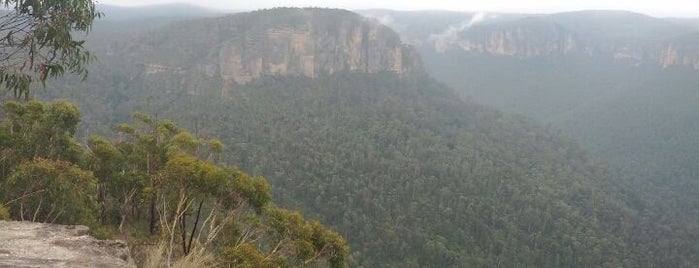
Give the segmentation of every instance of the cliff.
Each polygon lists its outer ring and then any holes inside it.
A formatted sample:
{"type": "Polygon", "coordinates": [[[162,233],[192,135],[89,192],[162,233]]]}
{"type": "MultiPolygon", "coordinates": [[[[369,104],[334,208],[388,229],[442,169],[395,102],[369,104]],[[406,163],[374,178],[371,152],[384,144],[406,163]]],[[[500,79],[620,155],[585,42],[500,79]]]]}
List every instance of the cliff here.
{"type": "Polygon", "coordinates": [[[214,78],[221,78],[227,85],[244,84],[264,75],[281,75],[315,77],[346,71],[368,73],[393,72],[402,76],[423,72],[421,61],[416,51],[403,44],[397,34],[387,27],[348,11],[327,9],[316,9],[278,8],[209,19],[205,19],[183,22],[160,29],[144,37],[122,51],[126,54],[141,53],[137,56],[145,75],[197,73],[214,78]]]}
{"type": "Polygon", "coordinates": [[[98,240],[88,235],[89,229],[84,226],[71,226],[26,222],[16,222],[0,221],[0,267],[30,267],[37,268],[48,267],[135,267],[130,257],[129,250],[126,244],[120,241],[98,240]]]}
{"type": "Polygon", "coordinates": [[[664,68],[675,66],[688,66],[696,70],[699,70],[699,32],[682,36],[668,42],[661,51],[658,61],[660,65],[664,68]]]}
{"type": "Polygon", "coordinates": [[[375,18],[398,30],[405,40],[410,40],[423,51],[442,53],[458,53],[479,54],[518,58],[574,56],[592,57],[627,62],[637,66],[641,65],[662,67],[683,66],[699,69],[699,34],[696,29],[667,20],[631,12],[620,11],[591,10],[541,15],[482,13],[444,14],[434,14],[427,12],[417,14],[396,12],[364,12],[367,16],[375,18]],[[423,18],[417,25],[415,17],[423,18]]]}
{"type": "Polygon", "coordinates": [[[491,26],[493,25],[476,26],[469,30],[459,34],[459,38],[455,45],[460,49],[465,51],[483,53],[488,53],[493,55],[525,57],[540,56],[563,54],[578,52],[584,47],[581,43],[573,34],[556,24],[548,22],[538,18],[528,18],[516,22],[503,25],[491,26]]]}

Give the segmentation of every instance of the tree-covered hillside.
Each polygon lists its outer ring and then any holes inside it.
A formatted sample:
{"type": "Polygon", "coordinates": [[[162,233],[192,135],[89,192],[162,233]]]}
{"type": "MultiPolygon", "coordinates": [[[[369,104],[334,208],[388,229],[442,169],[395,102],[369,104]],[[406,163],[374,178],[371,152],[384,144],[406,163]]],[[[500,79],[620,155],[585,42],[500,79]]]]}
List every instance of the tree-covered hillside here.
{"type": "Polygon", "coordinates": [[[506,266],[537,266],[541,267],[622,265],[626,260],[614,256],[634,254],[624,233],[630,231],[631,211],[603,188],[603,177],[575,147],[525,122],[458,100],[448,89],[429,81],[401,81],[393,76],[342,75],[313,81],[286,79],[263,81],[241,88],[215,109],[223,112],[218,119],[228,123],[214,133],[229,133],[235,162],[242,168],[256,174],[268,174],[283,205],[301,209],[337,227],[351,243],[357,263],[366,267],[384,266],[440,266],[444,267],[487,266],[496,263],[506,266]]]}
{"type": "MultiPolygon", "coordinates": [[[[657,37],[678,36],[664,41],[667,47],[664,51],[649,49],[646,53],[660,57],[659,61],[638,61],[625,57],[634,55],[621,53],[617,59],[585,55],[557,55],[523,58],[454,51],[439,53],[427,47],[420,48],[426,68],[431,75],[473,100],[508,112],[519,113],[543,122],[552,127],[562,129],[566,135],[579,141],[582,147],[634,180],[634,188],[653,206],[645,206],[644,218],[653,222],[646,227],[661,241],[646,239],[656,252],[676,251],[678,255],[667,259],[680,259],[692,255],[687,248],[696,250],[691,241],[696,240],[697,204],[698,185],[696,160],[699,156],[697,148],[697,86],[697,71],[693,66],[679,67],[671,64],[683,61],[690,64],[696,52],[696,34],[677,35],[682,28],[663,30],[669,23],[659,19],[652,23],[647,17],[645,23],[623,22],[623,18],[631,14],[601,13],[618,23],[611,29],[585,24],[590,40],[604,44],[604,35],[613,35],[621,39],[605,43],[611,47],[620,42],[640,44],[636,39],[657,42],[657,37]],[[615,34],[625,28],[630,29],[625,37],[615,34]]],[[[585,22],[575,18],[581,13],[554,15],[563,25],[585,22]],[[564,17],[568,17],[567,21],[560,21],[564,17]]],[[[585,41],[586,35],[578,35],[585,41]]]]}
{"type": "Polygon", "coordinates": [[[156,120],[144,114],[134,114],[134,124],[120,124],[114,128],[120,138],[112,141],[93,135],[82,146],[73,138],[81,115],[75,105],[61,100],[48,103],[32,101],[26,103],[8,102],[4,104],[0,124],[0,218],[49,223],[90,225],[95,236],[126,238],[140,267],[265,267],[298,266],[313,264],[335,267],[345,267],[348,251],[344,238],[316,221],[305,221],[300,214],[275,207],[271,202],[269,185],[262,177],[252,177],[234,168],[220,164],[223,145],[219,140],[198,137],[181,129],[170,120],[156,120]]]}
{"type": "MultiPolygon", "coordinates": [[[[690,225],[679,227],[656,220],[660,214],[666,220],[669,214],[662,214],[663,204],[655,204],[656,198],[644,198],[638,184],[621,172],[613,172],[557,133],[527,120],[462,100],[452,89],[423,76],[400,75],[394,72],[357,73],[347,69],[314,77],[265,74],[245,84],[226,84],[225,78],[186,64],[198,55],[213,56],[221,44],[152,47],[143,42],[159,36],[159,43],[227,41],[226,37],[190,40],[190,32],[169,32],[111,41],[113,45],[98,48],[101,62],[92,66],[89,79],[83,83],[66,79],[56,89],[42,93],[42,97],[65,97],[80,103],[85,115],[79,134],[108,133],[113,123],[126,121],[133,110],[154,114],[154,118],[172,118],[201,138],[219,137],[226,144],[224,160],[253,175],[263,175],[271,182],[276,206],[297,209],[333,227],[349,241],[351,265],[369,267],[687,267],[697,262],[690,225]],[[165,57],[171,63],[184,64],[174,69],[156,65],[165,57]],[[157,49],[157,55],[151,57],[145,52],[157,49]]],[[[260,15],[272,26],[279,12],[329,12],[324,10],[281,9],[247,14],[237,19],[260,15]]],[[[163,31],[194,29],[204,31],[210,19],[188,27],[166,27],[163,31]]],[[[291,48],[282,53],[277,49],[294,47],[279,41],[274,57],[295,56],[291,48]]],[[[203,32],[195,36],[215,35],[221,32],[203,32]]],[[[336,22],[337,30],[351,23],[336,22]]],[[[292,14],[280,18],[305,18],[292,14]]],[[[369,48],[385,44],[368,43],[369,48]]]]}
{"type": "Polygon", "coordinates": [[[202,136],[219,136],[227,144],[228,160],[247,172],[267,177],[271,182],[277,205],[301,210],[337,228],[350,242],[354,264],[366,267],[383,266],[487,266],[498,262],[505,266],[636,266],[649,261],[634,240],[634,210],[628,207],[618,191],[623,188],[574,145],[525,120],[511,117],[474,104],[461,101],[451,90],[430,80],[401,79],[392,73],[377,74],[341,74],[317,79],[270,77],[233,89],[222,99],[219,91],[190,94],[189,87],[153,87],[147,91],[139,89],[151,84],[148,80],[134,80],[118,93],[129,95],[128,102],[106,104],[114,109],[98,109],[105,104],[89,100],[115,93],[114,89],[105,88],[77,98],[96,118],[121,117],[116,111],[140,109],[183,122],[202,136]]]}

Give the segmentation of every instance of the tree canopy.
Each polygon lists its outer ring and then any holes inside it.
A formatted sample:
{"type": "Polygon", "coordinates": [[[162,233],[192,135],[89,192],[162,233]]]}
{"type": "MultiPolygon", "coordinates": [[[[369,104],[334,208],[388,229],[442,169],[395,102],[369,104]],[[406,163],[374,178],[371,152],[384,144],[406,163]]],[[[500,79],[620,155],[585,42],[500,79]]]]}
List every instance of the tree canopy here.
{"type": "Polygon", "coordinates": [[[115,129],[119,137],[113,141],[97,136],[88,137],[86,147],[78,145],[74,137],[80,114],[76,106],[66,101],[43,102],[31,101],[26,103],[6,102],[0,122],[0,218],[66,224],[85,224],[91,226],[98,236],[108,237],[112,235],[131,236],[136,260],[147,267],[177,266],[182,267],[204,266],[291,267],[320,264],[336,267],[344,267],[349,249],[341,236],[317,222],[306,220],[298,213],[278,208],[272,204],[270,184],[263,178],[250,176],[233,167],[227,167],[219,163],[224,145],[218,140],[200,137],[184,130],[169,120],[158,120],[144,114],[136,113],[132,124],[120,124],[115,129]]]}
{"type": "Polygon", "coordinates": [[[0,4],[4,8],[8,10],[0,14],[0,84],[16,96],[28,98],[30,85],[37,81],[44,84],[47,79],[57,77],[67,71],[71,73],[87,75],[86,65],[93,57],[84,47],[84,41],[73,38],[77,33],[88,33],[94,20],[101,16],[92,0],[2,0],[0,4]]]}

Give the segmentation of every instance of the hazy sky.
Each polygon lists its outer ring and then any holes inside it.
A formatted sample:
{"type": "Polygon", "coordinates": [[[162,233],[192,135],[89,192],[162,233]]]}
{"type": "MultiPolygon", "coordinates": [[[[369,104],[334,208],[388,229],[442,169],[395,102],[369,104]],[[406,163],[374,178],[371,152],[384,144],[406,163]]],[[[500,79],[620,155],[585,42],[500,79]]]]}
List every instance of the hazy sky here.
{"type": "Polygon", "coordinates": [[[313,0],[290,0],[286,1],[272,0],[154,0],[98,0],[99,3],[130,6],[179,2],[184,3],[189,3],[213,8],[229,10],[247,10],[283,6],[305,7],[310,6],[355,9],[384,8],[402,10],[418,10],[422,9],[441,10],[519,12],[529,13],[565,11],[587,9],[618,9],[634,11],[655,16],[666,16],[699,17],[699,4],[693,0],[560,0],[391,0],[327,0],[323,1],[313,0]]]}

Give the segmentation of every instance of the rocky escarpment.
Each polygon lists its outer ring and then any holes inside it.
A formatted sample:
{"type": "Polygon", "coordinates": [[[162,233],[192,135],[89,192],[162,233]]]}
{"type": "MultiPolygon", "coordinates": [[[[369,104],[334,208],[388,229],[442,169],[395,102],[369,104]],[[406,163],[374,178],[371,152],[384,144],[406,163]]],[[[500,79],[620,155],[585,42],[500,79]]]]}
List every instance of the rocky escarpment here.
{"type": "Polygon", "coordinates": [[[83,225],[72,226],[25,222],[0,221],[0,267],[30,267],[34,268],[53,267],[120,267],[135,267],[130,257],[128,246],[122,241],[98,240],[88,235],[89,229],[83,225]]]}
{"type": "MultiPolygon", "coordinates": [[[[493,14],[464,14],[464,21],[439,28],[444,30],[440,33],[435,31],[423,42],[419,43],[422,49],[434,50],[439,53],[461,52],[520,58],[575,55],[630,62],[637,66],[642,64],[647,66],[654,65],[664,68],[675,66],[687,66],[699,70],[699,34],[695,29],[670,22],[665,20],[631,12],[617,11],[581,11],[543,15],[530,15],[522,17],[493,14]]],[[[405,25],[399,25],[401,29],[411,29],[405,25]]],[[[403,31],[403,35],[410,37],[410,33],[403,31]]]]}
{"type": "Polygon", "coordinates": [[[460,33],[455,46],[462,50],[470,52],[485,53],[501,56],[512,56],[525,57],[567,54],[581,51],[586,47],[572,33],[553,23],[548,22],[538,18],[528,18],[516,22],[503,25],[491,26],[493,25],[476,26],[469,30],[460,33]]]}
{"type": "Polygon", "coordinates": [[[447,44],[441,40],[433,38],[433,46],[437,52],[445,52],[449,50],[454,50],[499,56],[509,56],[521,58],[544,56],[554,56],[578,54],[592,56],[592,55],[627,60],[657,59],[657,51],[651,52],[644,48],[644,44],[634,44],[630,42],[607,43],[567,28],[553,20],[542,17],[528,17],[522,19],[501,23],[477,25],[458,33],[458,37],[447,44]]]}
{"type": "Polygon", "coordinates": [[[155,75],[176,72],[196,72],[211,77],[220,77],[227,84],[244,84],[264,75],[281,75],[315,77],[344,71],[369,73],[392,72],[403,76],[423,72],[419,57],[414,50],[404,45],[397,34],[387,27],[348,11],[312,8],[308,9],[279,8],[232,15],[220,18],[199,20],[178,24],[161,29],[143,38],[138,46],[126,50],[141,50],[144,56],[140,57],[145,75],[155,75]]]}
{"type": "Polygon", "coordinates": [[[664,68],[675,66],[688,66],[696,70],[699,70],[699,33],[693,33],[675,39],[667,43],[661,52],[658,61],[660,65],[664,68]]]}

